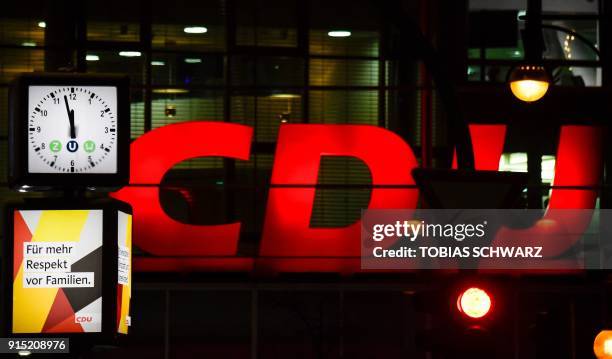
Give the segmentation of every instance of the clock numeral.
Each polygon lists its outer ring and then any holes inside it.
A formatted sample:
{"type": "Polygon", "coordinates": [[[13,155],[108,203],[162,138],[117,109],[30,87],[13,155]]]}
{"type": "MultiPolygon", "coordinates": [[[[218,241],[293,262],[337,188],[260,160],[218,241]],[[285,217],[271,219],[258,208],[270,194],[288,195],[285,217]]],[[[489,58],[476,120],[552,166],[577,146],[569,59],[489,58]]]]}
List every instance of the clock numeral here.
{"type": "Polygon", "coordinates": [[[60,99],[58,98],[53,98],[53,103],[56,104],[60,104],[60,99]]]}
{"type": "Polygon", "coordinates": [[[42,147],[40,148],[44,150],[46,147],[45,143],[42,143],[40,147],[42,147]]]}
{"type": "Polygon", "coordinates": [[[36,132],[39,133],[41,132],[41,127],[39,126],[36,127],[36,132]]]}
{"type": "Polygon", "coordinates": [[[100,116],[102,118],[104,118],[104,114],[105,112],[106,111],[102,110],[99,112],[101,113],[100,116]]]}
{"type": "Polygon", "coordinates": [[[70,161],[70,166],[73,167],[75,166],[75,161],[73,160],[70,161]]]}
{"type": "Polygon", "coordinates": [[[47,115],[47,110],[45,110],[47,109],[43,110],[39,113],[41,113],[41,116],[46,117],[47,115]]]}
{"type": "Polygon", "coordinates": [[[109,133],[109,128],[107,127],[105,127],[105,133],[109,133]]]}
{"type": "Polygon", "coordinates": [[[70,93],[69,95],[69,99],[72,100],[76,100],[77,96],[76,93],[70,93]]]}

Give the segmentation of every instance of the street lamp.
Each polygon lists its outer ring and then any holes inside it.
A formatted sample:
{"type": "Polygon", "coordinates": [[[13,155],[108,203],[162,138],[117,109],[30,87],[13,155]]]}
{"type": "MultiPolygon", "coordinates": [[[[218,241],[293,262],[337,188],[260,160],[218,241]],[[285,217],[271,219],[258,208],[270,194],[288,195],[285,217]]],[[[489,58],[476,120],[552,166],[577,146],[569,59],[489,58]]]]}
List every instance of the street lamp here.
{"type": "Polygon", "coordinates": [[[511,71],[508,81],[512,92],[518,99],[527,102],[533,102],[538,100],[546,94],[550,84],[551,79],[544,67],[540,65],[526,64],[518,66],[511,71]]]}

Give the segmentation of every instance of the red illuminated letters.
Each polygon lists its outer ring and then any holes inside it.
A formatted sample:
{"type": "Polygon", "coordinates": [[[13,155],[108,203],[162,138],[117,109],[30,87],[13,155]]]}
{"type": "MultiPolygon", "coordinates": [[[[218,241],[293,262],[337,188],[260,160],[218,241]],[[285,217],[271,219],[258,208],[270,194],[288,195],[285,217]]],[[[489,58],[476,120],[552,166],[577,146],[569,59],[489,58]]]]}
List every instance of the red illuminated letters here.
{"type": "Polygon", "coordinates": [[[323,256],[352,257],[360,255],[360,221],[343,228],[311,228],[310,223],[319,171],[319,164],[323,156],[351,156],[362,160],[370,170],[373,185],[369,208],[415,208],[419,192],[413,188],[379,188],[375,186],[409,186],[414,184],[411,172],[417,165],[413,152],[409,146],[397,135],[387,130],[373,126],[353,125],[286,125],[281,127],[276,151],[263,235],[260,252],[262,256],[302,257],[323,256]]]}
{"type": "Polygon", "coordinates": [[[601,152],[602,144],[602,132],[598,127],[584,126],[562,126],[557,154],[554,182],[546,215],[531,228],[525,229],[519,229],[501,228],[495,239],[494,244],[499,246],[512,245],[516,246],[539,245],[544,246],[544,256],[557,256],[570,248],[582,235],[591,221],[591,213],[586,211],[579,215],[562,210],[565,209],[594,209],[598,191],[590,188],[598,185],[601,177],[603,161],[601,152]]]}
{"type": "Polygon", "coordinates": [[[115,198],[128,202],[132,205],[134,214],[134,243],[143,250],[156,256],[231,256],[235,255],[239,237],[240,223],[204,226],[181,223],[169,217],[162,208],[159,201],[159,185],[165,173],[178,163],[191,158],[209,156],[219,156],[245,160],[249,158],[253,128],[236,124],[216,122],[186,122],[166,126],[153,130],[134,141],[131,148],[131,164],[130,185],[113,194],[115,198]]]}
{"type": "MultiPolygon", "coordinates": [[[[371,174],[371,195],[368,208],[416,208],[418,196],[411,173],[418,164],[410,146],[397,135],[385,129],[374,126],[352,125],[288,124],[280,126],[259,257],[255,258],[235,257],[240,233],[240,223],[213,225],[190,225],[173,220],[162,209],[159,199],[159,185],[165,173],[177,163],[194,157],[213,156],[248,160],[253,132],[251,127],[228,123],[199,121],[175,124],[156,129],[140,137],[132,144],[130,185],[113,194],[117,198],[130,203],[134,211],[134,243],[142,250],[155,256],[136,259],[135,270],[222,269],[242,270],[263,269],[301,271],[326,270],[309,259],[325,258],[326,269],[347,272],[359,270],[360,242],[360,221],[341,228],[313,228],[310,224],[322,156],[345,156],[357,158],[366,164],[371,174]],[[230,256],[236,260],[228,263],[230,256]]],[[[594,207],[597,194],[594,190],[577,188],[597,185],[602,172],[601,133],[597,128],[584,126],[564,126],[561,131],[554,182],[555,186],[572,186],[552,189],[549,209],[543,220],[564,223],[570,220],[555,214],[554,209],[565,208],[589,209],[594,207]]],[[[504,143],[506,125],[470,125],[476,170],[497,170],[504,143]]],[[[522,230],[501,229],[494,244],[520,244],[543,229],[537,226],[522,230]]],[[[575,236],[562,243],[546,244],[552,255],[562,253],[579,238],[575,236]]],[[[591,219],[573,218],[572,228],[584,228],[591,219]]],[[[549,232],[563,229],[547,226],[545,230],[549,232]]]]}

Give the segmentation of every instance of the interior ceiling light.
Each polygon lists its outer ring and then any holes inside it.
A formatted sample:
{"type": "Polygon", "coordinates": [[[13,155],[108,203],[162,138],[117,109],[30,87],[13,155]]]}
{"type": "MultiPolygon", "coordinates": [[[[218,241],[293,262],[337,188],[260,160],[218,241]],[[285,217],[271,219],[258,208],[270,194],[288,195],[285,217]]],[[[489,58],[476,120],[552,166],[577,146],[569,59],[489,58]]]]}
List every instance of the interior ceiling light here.
{"type": "Polygon", "coordinates": [[[333,37],[338,37],[340,38],[345,37],[349,37],[351,36],[351,32],[346,30],[333,30],[328,32],[328,36],[333,37]]]}
{"type": "Polygon", "coordinates": [[[185,58],[184,61],[185,63],[192,64],[201,63],[202,61],[202,59],[200,58],[185,58]]]}
{"type": "Polygon", "coordinates": [[[151,60],[151,65],[154,66],[165,66],[165,62],[164,61],[154,60],[152,62],[151,60]]]}
{"type": "Polygon", "coordinates": [[[42,21],[39,21],[41,22],[37,22],[39,23],[37,24],[39,28],[46,28],[46,22],[42,21]]]}
{"type": "Polygon", "coordinates": [[[270,98],[279,99],[295,99],[300,98],[300,95],[298,94],[286,93],[276,93],[278,94],[273,94],[269,96],[270,98]]]}
{"type": "Polygon", "coordinates": [[[207,32],[209,30],[205,27],[201,26],[188,26],[183,29],[184,32],[190,34],[202,34],[207,32]]]}
{"type": "Polygon", "coordinates": [[[551,81],[549,76],[544,67],[540,65],[524,64],[525,65],[520,65],[513,69],[508,80],[512,93],[519,99],[526,102],[533,102],[538,100],[546,94],[551,81]]]}
{"type": "Polygon", "coordinates": [[[23,42],[21,45],[25,47],[35,47],[37,44],[34,42],[23,42]]]}
{"type": "Polygon", "coordinates": [[[100,59],[98,55],[92,54],[87,54],[86,56],[86,60],[89,61],[99,61],[99,59],[100,59]]]}
{"type": "Polygon", "coordinates": [[[137,57],[141,56],[141,52],[137,51],[120,51],[119,54],[119,56],[126,57],[137,57]]]}
{"type": "Polygon", "coordinates": [[[189,92],[189,90],[180,88],[157,88],[152,90],[153,93],[162,94],[184,94],[189,92]]]}

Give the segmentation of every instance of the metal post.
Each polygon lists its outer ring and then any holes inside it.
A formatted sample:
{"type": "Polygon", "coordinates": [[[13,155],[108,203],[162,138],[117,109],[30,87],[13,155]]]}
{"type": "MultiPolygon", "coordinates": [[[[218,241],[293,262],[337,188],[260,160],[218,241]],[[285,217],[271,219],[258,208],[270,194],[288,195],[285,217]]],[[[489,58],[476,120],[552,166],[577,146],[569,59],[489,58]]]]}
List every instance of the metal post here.
{"type": "Polygon", "coordinates": [[[258,289],[252,289],[251,292],[251,359],[258,359],[258,289]]]}

